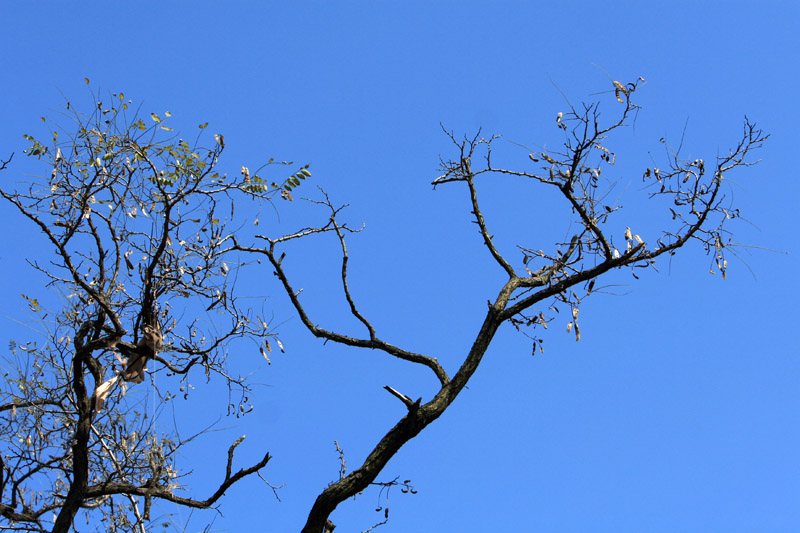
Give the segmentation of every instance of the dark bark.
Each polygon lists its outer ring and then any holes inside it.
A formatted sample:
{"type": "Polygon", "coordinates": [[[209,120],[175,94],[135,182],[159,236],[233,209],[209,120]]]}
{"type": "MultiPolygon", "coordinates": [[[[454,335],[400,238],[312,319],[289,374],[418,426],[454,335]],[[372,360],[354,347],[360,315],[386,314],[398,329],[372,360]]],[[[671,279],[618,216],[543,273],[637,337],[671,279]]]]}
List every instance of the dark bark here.
{"type": "Polygon", "coordinates": [[[53,527],[52,533],[69,533],[73,520],[85,499],[88,487],[89,466],[88,445],[91,428],[91,407],[84,380],[83,363],[83,358],[80,350],[73,360],[73,387],[76,397],[79,415],[76,432],[71,446],[72,454],[72,480],[69,490],[53,527]]]}
{"type": "MultiPolygon", "coordinates": [[[[438,394],[429,402],[420,406],[418,401],[409,411],[380,441],[369,455],[362,466],[341,480],[327,487],[317,498],[310,512],[306,523],[302,530],[303,533],[318,533],[330,530],[328,517],[340,503],[366,489],[403,445],[415,437],[428,425],[441,416],[458,395],[477,368],[500,324],[499,311],[493,306],[489,310],[479,333],[463,365],[449,383],[441,388],[438,394]]],[[[505,305],[505,301],[495,305],[505,305]]]]}

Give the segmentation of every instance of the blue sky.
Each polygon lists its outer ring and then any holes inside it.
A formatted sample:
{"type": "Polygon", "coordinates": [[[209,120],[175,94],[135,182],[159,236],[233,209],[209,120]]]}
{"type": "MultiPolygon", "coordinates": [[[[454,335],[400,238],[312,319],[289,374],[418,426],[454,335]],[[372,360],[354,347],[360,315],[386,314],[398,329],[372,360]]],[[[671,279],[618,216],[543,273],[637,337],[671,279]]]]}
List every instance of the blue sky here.
{"type": "MultiPolygon", "coordinates": [[[[508,166],[524,167],[528,153],[514,143],[541,149],[558,147],[555,113],[565,110],[562,91],[573,101],[612,98],[607,73],[623,82],[645,77],[636,127],[616,137],[618,190],[625,191],[623,226],[658,227],[639,190],[641,173],[660,152],[659,138],[684,139],[689,156],[710,160],[737,142],[745,114],[773,135],[760,153],[763,163],[731,175],[731,191],[748,222],[734,227],[737,241],[789,253],[745,250],[746,265],[732,260],[727,281],[708,274],[709,258],[696,246],[634,280],[627,272],[610,276],[617,295],[595,295],[581,307],[582,341],[565,333],[566,321],[547,331],[544,353],[531,358],[530,340],[505,326],[470,384],[445,415],[402,449],[379,479],[411,479],[418,495],[390,494],[390,521],[378,531],[800,531],[800,361],[795,347],[798,239],[790,224],[799,192],[793,166],[798,144],[798,6],[790,2],[570,2],[568,7],[518,2],[300,2],[273,4],[198,1],[161,3],[8,3],[0,20],[3,89],[0,104],[0,156],[16,150],[15,165],[1,174],[4,187],[36,170],[22,159],[23,133],[42,133],[39,116],[53,114],[65,97],[86,102],[85,76],[101,94],[122,91],[149,112],[172,111],[176,128],[191,132],[200,122],[225,135],[229,172],[273,158],[311,164],[312,177],[298,197],[324,187],[336,203],[349,203],[346,220],[367,230],[349,240],[351,290],[383,338],[409,349],[436,355],[450,373],[459,365],[504,277],[471,224],[466,191],[452,185],[432,191],[439,155],[454,155],[439,123],[458,134],[503,134],[497,153],[508,166]]],[[[403,406],[381,388],[386,385],[428,400],[436,385],[426,373],[375,353],[322,345],[302,328],[267,268],[248,279],[254,295],[266,295],[287,350],[266,367],[256,350],[237,350],[231,363],[251,370],[260,384],[254,412],[243,419],[222,418],[218,431],[184,458],[203,488],[220,474],[226,443],[245,433],[241,464],[268,449],[274,456],[264,476],[280,489],[281,502],[256,478],[231,489],[221,503],[222,517],[161,507],[193,532],[214,518],[214,531],[296,531],[301,527],[317,493],[338,476],[337,439],[352,469],[403,413],[403,406]]],[[[516,244],[543,249],[565,232],[566,207],[529,183],[495,180],[480,187],[486,220],[503,250],[513,258],[516,244]]],[[[341,296],[335,244],[320,238],[291,248],[287,263],[315,323],[361,335],[341,296]]],[[[4,300],[0,337],[19,338],[26,305],[18,293],[43,283],[23,262],[48,253],[37,231],[4,205],[0,286],[4,300]]],[[[363,531],[379,520],[377,489],[342,504],[332,518],[341,531],[363,531]]],[[[259,228],[275,236],[325,217],[304,203],[279,203],[280,219],[264,211],[259,228]]],[[[199,424],[216,420],[214,402],[193,408],[199,424]]]]}

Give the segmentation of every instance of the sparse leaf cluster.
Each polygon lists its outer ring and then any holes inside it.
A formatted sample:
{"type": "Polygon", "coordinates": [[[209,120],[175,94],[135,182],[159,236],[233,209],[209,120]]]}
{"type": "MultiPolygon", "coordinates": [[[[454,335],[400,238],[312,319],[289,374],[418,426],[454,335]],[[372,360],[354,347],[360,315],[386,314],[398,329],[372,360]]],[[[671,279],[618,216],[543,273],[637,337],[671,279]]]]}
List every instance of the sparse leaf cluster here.
{"type": "MultiPolygon", "coordinates": [[[[0,190],[2,197],[35,225],[54,251],[53,259],[29,261],[63,297],[62,308],[45,309],[37,293],[23,294],[31,311],[41,316],[44,338],[38,343],[13,344],[3,368],[8,368],[0,394],[0,460],[0,522],[33,531],[69,532],[79,511],[102,514],[109,530],[144,531],[151,520],[150,508],[153,497],[199,509],[213,505],[230,484],[265,467],[270,455],[238,473],[231,473],[234,443],[227,458],[227,471],[218,491],[205,500],[179,496],[185,474],[178,471],[175,459],[190,438],[155,423],[158,413],[175,398],[187,399],[198,383],[220,378],[229,390],[228,414],[239,416],[253,410],[246,378],[229,372],[226,358],[233,339],[241,338],[270,349],[270,340],[279,343],[262,311],[241,306],[236,285],[237,273],[246,260],[232,246],[237,201],[263,202],[278,195],[291,200],[289,192],[310,174],[305,165],[280,182],[221,173],[219,161],[225,145],[221,134],[211,148],[203,145],[200,136],[192,143],[174,135],[169,112],[151,113],[146,121],[120,93],[111,95],[109,104],[95,99],[90,114],[82,114],[66,103],[66,124],[49,122],[49,143],[24,135],[31,144],[25,154],[46,164],[49,172],[17,190],[0,190]],[[154,406],[135,393],[136,384],[145,380],[146,370],[163,377],[148,381],[159,399],[154,406]]],[[[261,168],[293,165],[271,160],[261,168]]]]}

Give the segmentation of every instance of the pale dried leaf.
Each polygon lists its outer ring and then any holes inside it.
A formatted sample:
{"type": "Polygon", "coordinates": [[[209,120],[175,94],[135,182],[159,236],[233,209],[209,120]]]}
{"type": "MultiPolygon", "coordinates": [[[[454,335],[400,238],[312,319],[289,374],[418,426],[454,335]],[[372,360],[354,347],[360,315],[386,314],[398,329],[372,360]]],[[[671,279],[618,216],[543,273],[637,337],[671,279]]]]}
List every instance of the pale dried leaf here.
{"type": "Polygon", "coordinates": [[[266,360],[269,366],[270,364],[271,366],[271,362],[269,357],[263,346],[259,348],[262,355],[266,360]]]}

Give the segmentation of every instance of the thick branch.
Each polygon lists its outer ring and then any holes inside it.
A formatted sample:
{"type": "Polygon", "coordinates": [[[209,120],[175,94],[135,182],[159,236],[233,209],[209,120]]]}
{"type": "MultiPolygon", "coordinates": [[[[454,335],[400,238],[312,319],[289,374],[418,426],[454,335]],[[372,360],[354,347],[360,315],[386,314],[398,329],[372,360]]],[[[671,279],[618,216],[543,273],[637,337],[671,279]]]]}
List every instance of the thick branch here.
{"type": "Polygon", "coordinates": [[[501,322],[496,307],[491,307],[464,363],[452,380],[443,386],[437,395],[429,402],[419,407],[415,406],[383,437],[360,467],[339,481],[326,488],[316,499],[302,532],[307,533],[319,533],[325,529],[329,516],[340,503],[366,489],[376,478],[379,473],[404,444],[416,436],[428,425],[439,417],[455,399],[477,368],[501,322]]]}
{"type": "Polygon", "coordinates": [[[75,393],[78,415],[77,427],[71,448],[72,452],[72,480],[66,498],[56,519],[52,533],[68,533],[71,529],[73,520],[84,501],[86,497],[88,485],[89,467],[88,444],[91,426],[91,408],[84,381],[83,358],[91,355],[81,353],[80,349],[73,359],[72,369],[73,373],[73,389],[75,393]]]}

